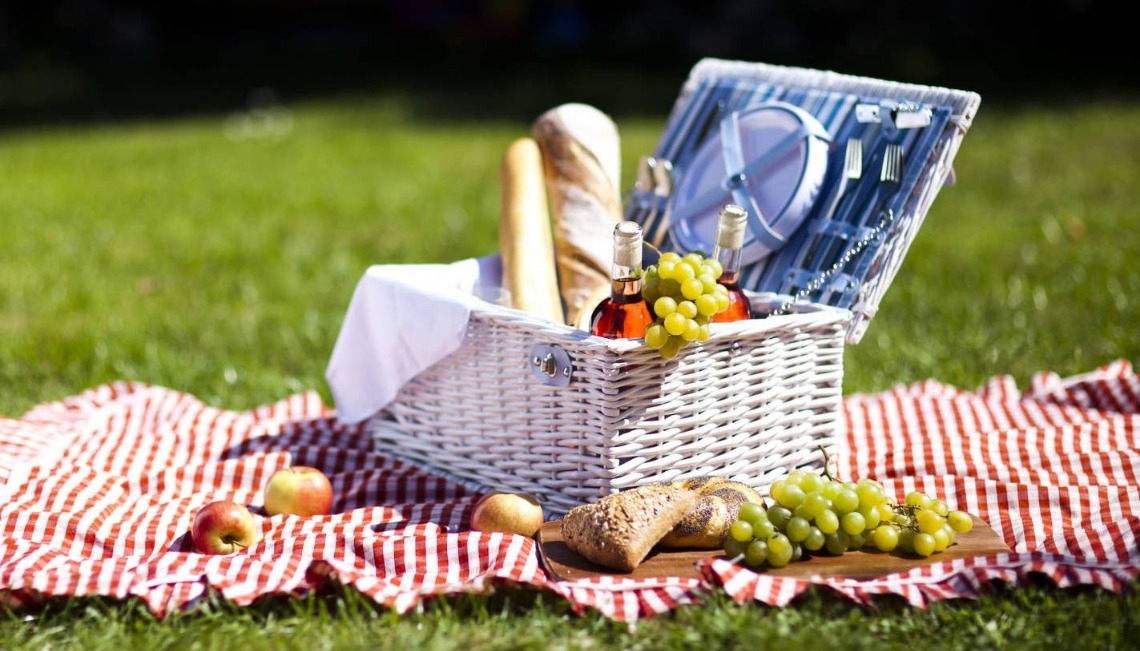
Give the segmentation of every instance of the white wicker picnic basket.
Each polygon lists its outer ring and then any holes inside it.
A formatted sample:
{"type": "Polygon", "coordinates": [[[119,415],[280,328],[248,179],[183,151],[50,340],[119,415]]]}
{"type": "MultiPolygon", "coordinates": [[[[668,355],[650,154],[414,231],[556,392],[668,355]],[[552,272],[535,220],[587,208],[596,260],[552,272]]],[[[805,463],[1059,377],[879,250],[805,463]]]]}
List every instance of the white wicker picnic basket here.
{"type": "MultiPolygon", "coordinates": [[[[915,180],[898,203],[898,215],[876,233],[866,227],[845,232],[809,227],[787,247],[808,246],[814,237],[836,237],[849,243],[863,234],[869,252],[883,259],[855,292],[837,292],[855,298],[846,305],[822,305],[802,291],[794,311],[731,324],[715,324],[709,340],[685,348],[674,360],[665,360],[639,340],[606,340],[574,328],[487,303],[473,307],[460,348],[414,377],[367,425],[381,451],[444,474],[479,490],[522,490],[540,498],[550,517],[618,490],[659,481],[714,474],[740,480],[764,491],[771,481],[796,467],[821,467],[823,449],[833,448],[839,436],[844,344],[858,340],[935,196],[950,172],[950,164],[981,99],[973,93],[886,82],[818,71],[747,63],[704,60],[693,69],[666,126],[671,130],[702,82],[728,72],[736,82],[781,88],[785,98],[847,96],[946,107],[949,115],[919,163],[911,161],[915,180]]],[[[756,277],[784,278],[787,270],[757,272],[756,277]]],[[[774,254],[767,264],[789,264],[774,254]]],[[[683,154],[675,162],[683,169],[683,154]]],[[[751,289],[770,290],[757,283],[751,289]]]]}

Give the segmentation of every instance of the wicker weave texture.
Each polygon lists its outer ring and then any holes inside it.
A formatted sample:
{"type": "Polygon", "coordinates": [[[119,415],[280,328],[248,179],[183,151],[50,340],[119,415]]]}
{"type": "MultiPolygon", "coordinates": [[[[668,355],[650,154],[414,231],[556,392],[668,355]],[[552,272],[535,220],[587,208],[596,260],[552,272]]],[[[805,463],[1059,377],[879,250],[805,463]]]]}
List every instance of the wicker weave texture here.
{"type": "Polygon", "coordinates": [[[689,347],[673,360],[665,360],[638,340],[604,340],[566,326],[538,320],[518,311],[489,306],[473,313],[461,348],[415,377],[370,427],[382,451],[451,476],[479,490],[516,490],[535,494],[553,515],[621,489],[655,482],[705,475],[729,476],[762,489],[792,467],[820,467],[821,449],[834,445],[841,395],[844,334],[851,318],[848,311],[828,310],[717,326],[707,342],[689,347]],[[537,344],[558,344],[573,358],[573,374],[568,387],[548,386],[533,375],[531,348],[537,344]]]}

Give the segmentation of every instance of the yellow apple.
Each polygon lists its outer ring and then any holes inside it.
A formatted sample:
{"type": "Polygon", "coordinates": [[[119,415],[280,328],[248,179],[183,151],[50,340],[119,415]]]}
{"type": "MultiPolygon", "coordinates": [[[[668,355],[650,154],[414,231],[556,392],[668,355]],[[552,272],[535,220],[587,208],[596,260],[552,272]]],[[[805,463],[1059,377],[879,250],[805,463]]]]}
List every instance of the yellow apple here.
{"type": "Polygon", "coordinates": [[[527,493],[511,492],[495,492],[483,496],[474,505],[471,515],[471,528],[480,531],[513,533],[529,537],[534,536],[543,524],[543,509],[537,499],[527,493]]]}
{"type": "Polygon", "coordinates": [[[265,487],[264,494],[264,504],[266,512],[271,516],[284,513],[303,516],[324,515],[330,512],[333,499],[333,491],[329,479],[318,469],[305,466],[294,466],[276,471],[270,478],[265,487]]]}

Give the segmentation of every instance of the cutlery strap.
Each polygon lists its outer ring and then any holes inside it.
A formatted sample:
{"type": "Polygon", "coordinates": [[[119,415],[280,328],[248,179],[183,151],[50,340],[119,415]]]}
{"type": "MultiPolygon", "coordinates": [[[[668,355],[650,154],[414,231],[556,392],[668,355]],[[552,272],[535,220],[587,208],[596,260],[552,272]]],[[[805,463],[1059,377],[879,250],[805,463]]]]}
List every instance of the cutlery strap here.
{"type": "Polygon", "coordinates": [[[703,193],[684,205],[674,206],[671,221],[675,223],[685,222],[728,201],[737,203],[747,208],[751,234],[771,250],[777,250],[786,242],[786,238],[777,233],[763,215],[747,187],[747,181],[753,175],[764,172],[801,139],[810,133],[806,126],[802,126],[784,136],[774,147],[750,162],[745,163],[739,128],[739,112],[733,112],[722,121],[720,127],[720,139],[726,174],[720,185],[703,193]]]}

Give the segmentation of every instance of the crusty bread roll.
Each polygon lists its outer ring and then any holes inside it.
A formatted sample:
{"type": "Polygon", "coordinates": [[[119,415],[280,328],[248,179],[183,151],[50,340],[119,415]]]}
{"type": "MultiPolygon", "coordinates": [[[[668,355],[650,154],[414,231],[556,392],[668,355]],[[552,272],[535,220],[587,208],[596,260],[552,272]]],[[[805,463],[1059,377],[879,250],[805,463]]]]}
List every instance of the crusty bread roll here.
{"type": "Polygon", "coordinates": [[[512,306],[540,317],[561,323],[565,320],[555,264],[552,232],[548,207],[541,150],[532,138],[519,138],[510,144],[505,152],[500,171],[501,204],[500,208],[499,239],[502,262],[502,287],[509,292],[512,306]]]}
{"type": "Polygon", "coordinates": [[[543,113],[533,124],[532,132],[543,153],[544,168],[553,221],[559,283],[565,308],[566,324],[577,324],[585,300],[601,286],[608,285],[612,260],[612,230],[622,218],[620,187],[620,139],[615,123],[598,109],[584,104],[565,104],[543,113]]]}
{"type": "Polygon", "coordinates": [[[747,484],[718,477],[704,477],[678,482],[680,487],[696,492],[699,496],[696,504],[659,543],[662,548],[690,548],[713,549],[722,547],[729,529],[738,516],[740,507],[746,502],[763,503],[762,497],[747,484]]]}
{"type": "Polygon", "coordinates": [[[696,504],[697,493],[673,484],[652,484],[607,496],[594,503],[582,505],[571,509],[562,520],[561,531],[563,539],[569,548],[596,564],[613,569],[628,572],[636,568],[665,534],[669,532],[696,504]]]}

